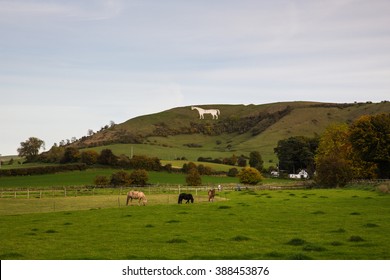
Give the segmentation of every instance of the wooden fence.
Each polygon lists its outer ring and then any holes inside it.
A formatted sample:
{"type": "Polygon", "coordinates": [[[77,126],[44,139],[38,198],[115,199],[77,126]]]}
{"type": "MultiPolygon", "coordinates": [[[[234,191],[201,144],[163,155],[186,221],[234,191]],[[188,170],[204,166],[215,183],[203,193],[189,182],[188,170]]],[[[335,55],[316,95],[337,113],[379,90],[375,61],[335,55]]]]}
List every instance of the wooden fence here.
{"type": "MultiPolygon", "coordinates": [[[[142,191],[146,194],[179,194],[183,192],[192,193],[196,195],[199,193],[207,193],[208,190],[213,188],[218,189],[218,186],[199,186],[195,187],[176,185],[153,185],[151,186],[130,188],[128,187],[107,187],[85,186],[76,186],[56,187],[44,188],[40,189],[36,188],[24,188],[0,189],[0,198],[22,198],[26,199],[35,198],[66,197],[88,196],[101,195],[124,195],[131,190],[137,190],[142,191]]],[[[302,189],[307,187],[303,185],[288,186],[284,187],[278,186],[268,186],[264,185],[256,186],[247,186],[232,184],[222,186],[221,191],[233,191],[256,190],[271,190],[294,189],[302,189]]]]}

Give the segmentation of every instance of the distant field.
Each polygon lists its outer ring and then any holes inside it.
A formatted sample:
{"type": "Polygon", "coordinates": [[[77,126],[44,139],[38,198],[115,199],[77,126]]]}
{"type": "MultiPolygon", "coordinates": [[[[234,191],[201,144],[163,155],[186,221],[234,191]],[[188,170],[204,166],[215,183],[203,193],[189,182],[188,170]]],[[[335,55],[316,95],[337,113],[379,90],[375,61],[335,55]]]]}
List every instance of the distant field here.
{"type": "Polygon", "coordinates": [[[206,192],[198,192],[194,204],[176,204],[177,194],[164,192],[148,195],[149,202],[146,207],[124,206],[125,196],[119,194],[96,196],[37,199],[2,199],[0,206],[0,259],[7,259],[143,259],[325,259],[334,259],[339,260],[350,259],[367,260],[390,259],[390,196],[371,191],[347,189],[334,189],[332,190],[234,191],[219,192],[214,203],[206,202],[206,192]]]}
{"type": "MultiPolygon", "coordinates": [[[[88,169],[84,171],[63,172],[61,173],[41,175],[8,177],[0,177],[0,188],[21,187],[25,188],[28,187],[50,187],[75,186],[92,185],[97,175],[110,177],[114,173],[119,171],[121,169],[109,169],[97,168],[95,169],[88,169]]],[[[156,172],[150,171],[148,172],[149,178],[148,184],[176,184],[185,185],[185,174],[179,173],[156,172]]],[[[238,183],[238,178],[226,177],[202,176],[202,184],[213,184],[238,183]]],[[[128,170],[129,174],[132,170],[128,170]]]]}

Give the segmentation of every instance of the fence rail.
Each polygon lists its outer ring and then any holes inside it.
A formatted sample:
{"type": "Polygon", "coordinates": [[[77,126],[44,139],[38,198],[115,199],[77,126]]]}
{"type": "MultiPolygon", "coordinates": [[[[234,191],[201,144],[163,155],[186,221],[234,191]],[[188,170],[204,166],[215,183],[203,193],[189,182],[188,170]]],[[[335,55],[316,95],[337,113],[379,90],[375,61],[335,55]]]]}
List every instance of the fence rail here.
{"type": "MultiPolygon", "coordinates": [[[[55,187],[38,189],[36,188],[24,188],[0,189],[0,198],[19,198],[30,199],[35,198],[66,197],[88,196],[103,195],[124,195],[131,190],[137,190],[142,191],[146,194],[158,194],[162,193],[169,194],[178,194],[183,192],[199,193],[206,192],[211,188],[219,189],[215,186],[198,186],[194,187],[190,186],[174,185],[150,185],[152,186],[140,187],[111,187],[83,186],[77,186],[55,187]]],[[[221,191],[228,191],[255,190],[271,190],[294,189],[303,189],[308,187],[304,185],[284,186],[263,185],[257,186],[249,186],[243,185],[230,184],[222,186],[221,191]]]]}

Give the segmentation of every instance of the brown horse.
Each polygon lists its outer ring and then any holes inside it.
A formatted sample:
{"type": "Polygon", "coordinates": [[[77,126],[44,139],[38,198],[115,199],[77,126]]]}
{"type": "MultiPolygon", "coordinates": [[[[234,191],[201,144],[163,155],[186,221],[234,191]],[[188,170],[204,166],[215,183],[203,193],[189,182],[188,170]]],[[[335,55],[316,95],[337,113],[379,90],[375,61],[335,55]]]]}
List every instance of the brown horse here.
{"type": "Polygon", "coordinates": [[[131,204],[133,199],[137,199],[138,200],[138,204],[140,207],[141,200],[144,206],[146,205],[147,201],[145,194],[143,192],[135,191],[129,191],[127,195],[127,200],[126,205],[128,205],[130,199],[131,204]]]}
{"type": "Polygon", "coordinates": [[[215,189],[210,189],[208,192],[208,200],[209,202],[213,202],[214,201],[215,193],[215,189]]]}

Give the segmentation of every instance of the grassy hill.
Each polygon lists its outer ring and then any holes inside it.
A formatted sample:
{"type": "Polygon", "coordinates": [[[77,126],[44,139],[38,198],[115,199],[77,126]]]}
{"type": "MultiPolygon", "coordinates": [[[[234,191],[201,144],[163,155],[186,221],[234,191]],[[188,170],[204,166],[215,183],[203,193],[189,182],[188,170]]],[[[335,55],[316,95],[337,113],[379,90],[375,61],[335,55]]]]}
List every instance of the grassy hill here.
{"type": "Polygon", "coordinates": [[[75,143],[79,148],[91,148],[98,150],[105,148],[110,148],[117,154],[140,154],[158,157],[165,160],[172,160],[179,157],[184,157],[190,160],[196,160],[199,156],[217,158],[229,157],[233,154],[238,155],[247,155],[252,151],[260,151],[267,166],[277,162],[273,151],[279,140],[298,135],[311,137],[322,134],[327,126],[333,123],[350,123],[362,115],[390,112],[390,102],[345,104],[310,102],[284,102],[261,105],[198,105],[205,109],[219,109],[221,114],[218,120],[213,120],[210,115],[205,115],[205,119],[200,120],[197,111],[191,110],[191,106],[175,108],[155,114],[137,117],[105,129],[88,137],[84,137],[75,143]]]}

